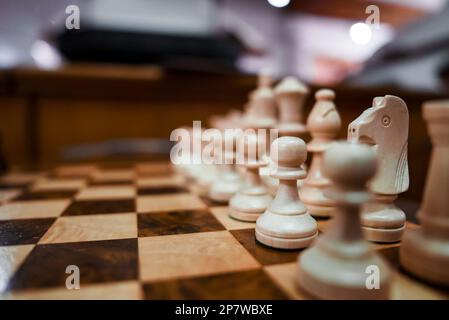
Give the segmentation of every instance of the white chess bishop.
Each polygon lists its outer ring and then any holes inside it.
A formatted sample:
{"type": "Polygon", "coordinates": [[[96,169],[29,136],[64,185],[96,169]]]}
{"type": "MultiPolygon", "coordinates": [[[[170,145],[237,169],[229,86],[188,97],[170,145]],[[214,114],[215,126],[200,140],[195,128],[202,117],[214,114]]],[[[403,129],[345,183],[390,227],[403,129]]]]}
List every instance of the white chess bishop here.
{"type": "Polygon", "coordinates": [[[257,219],[256,226],[256,239],[263,244],[276,248],[287,249],[297,249],[309,246],[315,239],[318,233],[316,221],[310,216],[305,205],[300,201],[297,186],[297,180],[305,177],[306,173],[301,166],[305,161],[307,156],[306,145],[302,139],[295,137],[280,137],[273,142],[271,148],[271,156],[273,164],[271,167],[271,176],[279,180],[279,186],[275,198],[271,203],[266,211],[257,219]]]}
{"type": "Polygon", "coordinates": [[[409,179],[407,153],[409,121],[408,109],[404,101],[397,96],[385,95],[387,96],[374,98],[372,107],[367,109],[348,126],[348,140],[369,145],[375,150],[379,163],[378,171],[375,177],[370,183],[369,188],[375,195],[375,201],[365,204],[362,213],[362,228],[366,239],[377,242],[396,242],[400,240],[405,229],[406,216],[404,212],[393,203],[400,193],[405,192],[409,186],[409,179]]]}
{"type": "Polygon", "coordinates": [[[270,160],[270,150],[271,140],[270,130],[276,127],[277,120],[276,117],[276,103],[273,91],[270,87],[264,86],[254,91],[252,95],[252,99],[250,101],[250,107],[246,115],[246,123],[245,128],[257,130],[266,130],[264,135],[265,145],[265,152],[262,156],[266,165],[260,167],[259,172],[262,177],[263,182],[272,190],[277,188],[277,181],[269,176],[269,168],[268,164],[270,160]]]}
{"type": "Polygon", "coordinates": [[[330,228],[316,241],[316,245],[306,250],[299,256],[298,283],[307,292],[313,296],[323,299],[388,299],[390,290],[391,274],[389,267],[380,256],[372,250],[370,243],[364,240],[360,225],[359,215],[361,206],[369,199],[371,194],[366,190],[366,184],[374,175],[376,171],[376,154],[370,147],[360,144],[344,142],[336,142],[325,152],[323,162],[323,173],[333,181],[327,195],[336,202],[336,210],[330,228]],[[369,275],[374,272],[378,275],[378,282],[375,287],[370,287],[369,275]]]}
{"type": "Polygon", "coordinates": [[[267,188],[262,182],[259,172],[259,167],[266,165],[263,159],[258,153],[260,146],[265,141],[259,141],[256,134],[246,134],[241,139],[243,148],[239,148],[241,153],[243,153],[244,167],[246,168],[244,185],[231,199],[229,204],[230,208],[230,216],[239,220],[253,222],[265,211],[272,200],[271,196],[268,192],[267,188]]]}
{"type": "MultiPolygon", "coordinates": [[[[277,126],[279,132],[279,136],[291,136],[298,137],[305,140],[308,134],[304,121],[303,111],[305,101],[309,92],[309,88],[295,77],[289,76],[283,79],[274,89],[275,98],[278,108],[279,120],[277,126]]],[[[269,187],[271,194],[275,195],[279,184],[277,179],[265,179],[266,183],[269,187]]],[[[298,188],[301,188],[303,184],[303,180],[298,180],[298,188]]]]}
{"type": "Polygon", "coordinates": [[[427,123],[433,146],[423,199],[418,215],[421,227],[413,230],[407,230],[404,235],[400,249],[400,260],[402,267],[418,277],[439,285],[449,286],[449,197],[448,193],[449,187],[449,101],[431,101],[423,105],[423,116],[427,123]]]}
{"type": "Polygon", "coordinates": [[[294,77],[289,76],[283,79],[274,89],[275,97],[279,111],[279,122],[277,126],[280,136],[295,136],[304,139],[307,133],[307,129],[304,123],[303,116],[303,111],[304,103],[309,91],[308,87],[294,77]]]}
{"type": "Polygon", "coordinates": [[[321,89],[315,93],[316,102],[307,120],[307,127],[313,139],[307,145],[307,149],[312,155],[312,161],[306,178],[300,191],[301,199],[306,205],[311,215],[315,217],[329,217],[333,215],[335,208],[332,200],[325,196],[324,191],[329,187],[330,183],[329,179],[322,174],[322,160],[324,151],[334,142],[341,127],[341,119],[334,102],[335,94],[333,90],[327,89],[321,89]]]}

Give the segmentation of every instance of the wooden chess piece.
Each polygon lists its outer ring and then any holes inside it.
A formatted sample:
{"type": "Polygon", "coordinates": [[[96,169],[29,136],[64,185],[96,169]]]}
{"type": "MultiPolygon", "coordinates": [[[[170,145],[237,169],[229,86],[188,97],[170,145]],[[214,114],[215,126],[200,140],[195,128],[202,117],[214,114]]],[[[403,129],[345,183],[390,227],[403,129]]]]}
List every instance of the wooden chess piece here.
{"type": "Polygon", "coordinates": [[[341,127],[341,119],[334,103],[335,95],[334,91],[327,89],[321,89],[315,93],[316,102],[307,120],[307,128],[313,138],[307,145],[308,152],[312,153],[312,159],[308,174],[300,191],[300,197],[307,207],[311,215],[315,217],[328,217],[332,216],[335,209],[333,201],[325,195],[324,190],[329,187],[330,183],[329,179],[322,174],[322,162],[323,154],[328,147],[334,142],[341,127]]]}
{"type": "Polygon", "coordinates": [[[270,129],[276,127],[276,104],[273,92],[271,88],[267,87],[263,87],[255,90],[250,101],[250,105],[246,109],[247,114],[246,119],[247,121],[245,126],[246,128],[261,129],[270,129]]]}
{"type": "Polygon", "coordinates": [[[271,203],[267,210],[257,219],[256,226],[256,239],[263,244],[276,248],[287,249],[296,249],[309,246],[314,240],[318,234],[316,221],[310,216],[305,205],[300,201],[297,186],[297,180],[305,177],[306,173],[301,167],[307,157],[306,144],[302,139],[295,137],[282,137],[277,139],[272,143],[271,150],[271,156],[273,163],[271,174],[274,178],[279,179],[279,186],[275,198],[271,203]]]}
{"type": "Polygon", "coordinates": [[[267,165],[260,167],[259,173],[262,177],[262,180],[270,190],[276,190],[278,185],[276,180],[269,175],[270,147],[273,138],[271,135],[271,129],[275,128],[277,123],[276,112],[276,103],[272,88],[264,86],[257,89],[252,96],[251,105],[246,117],[246,128],[257,130],[260,132],[265,129],[265,134],[263,138],[265,141],[265,152],[262,154],[263,160],[267,165]]]}
{"type": "Polygon", "coordinates": [[[256,134],[247,134],[242,137],[243,148],[240,148],[240,152],[243,152],[244,167],[246,168],[245,181],[241,189],[231,199],[229,204],[231,217],[239,220],[253,222],[265,211],[272,200],[272,198],[262,181],[259,175],[259,168],[264,165],[266,165],[258,154],[259,149],[258,144],[260,144],[256,134]]]}
{"type": "MultiPolygon", "coordinates": [[[[209,142],[201,138],[201,151],[200,149],[201,157],[201,163],[197,164],[193,164],[191,167],[191,172],[193,169],[193,178],[190,184],[188,184],[188,189],[194,193],[200,196],[207,197],[210,189],[214,181],[217,179],[219,171],[217,166],[211,161],[213,158],[213,154],[206,153],[206,148],[208,148],[209,142]]],[[[204,130],[202,136],[202,138],[204,134],[204,130]]]]}
{"type": "Polygon", "coordinates": [[[228,203],[228,202],[234,194],[238,192],[242,184],[241,178],[235,167],[236,138],[237,138],[234,131],[225,131],[222,135],[222,139],[218,139],[218,144],[215,149],[222,151],[223,159],[219,159],[222,163],[219,165],[220,171],[217,177],[212,184],[209,193],[209,198],[214,201],[222,203],[228,203]]]}
{"type": "Polygon", "coordinates": [[[370,183],[370,189],[375,195],[375,201],[366,204],[363,209],[361,218],[362,228],[366,239],[377,242],[396,242],[400,240],[405,229],[406,214],[395,205],[394,201],[400,193],[405,192],[409,186],[409,180],[407,154],[409,119],[408,109],[404,101],[396,96],[387,95],[383,97],[376,97],[371,108],[367,109],[348,126],[348,140],[370,145],[376,152],[379,163],[378,173],[370,183]]]}
{"type": "Polygon", "coordinates": [[[421,226],[419,229],[407,230],[404,235],[400,249],[400,263],[407,270],[418,277],[439,285],[449,286],[449,199],[448,195],[449,185],[449,101],[431,101],[423,105],[423,116],[427,123],[433,146],[423,199],[418,215],[421,226]]]}
{"type": "Polygon", "coordinates": [[[275,97],[279,110],[279,122],[277,127],[279,131],[279,136],[295,136],[304,139],[307,133],[306,127],[303,121],[303,109],[305,100],[309,91],[306,85],[297,80],[295,77],[286,77],[274,88],[275,97]]]}
{"type": "Polygon", "coordinates": [[[248,94],[249,101],[253,100],[254,96],[258,89],[265,88],[270,88],[272,87],[273,79],[271,73],[267,70],[261,70],[258,75],[257,80],[257,87],[248,94]]]}
{"type": "Polygon", "coordinates": [[[332,223],[327,232],[317,239],[315,246],[304,251],[298,258],[299,270],[298,284],[310,294],[321,299],[388,299],[390,290],[391,274],[389,267],[380,256],[373,251],[370,244],[364,240],[360,225],[359,208],[371,197],[366,188],[367,181],[373,177],[376,171],[376,156],[372,148],[359,144],[344,142],[336,142],[325,152],[323,162],[323,173],[332,180],[331,187],[328,191],[327,196],[335,201],[336,209],[332,223]],[[377,271],[378,283],[368,281],[371,268],[377,271]]]}

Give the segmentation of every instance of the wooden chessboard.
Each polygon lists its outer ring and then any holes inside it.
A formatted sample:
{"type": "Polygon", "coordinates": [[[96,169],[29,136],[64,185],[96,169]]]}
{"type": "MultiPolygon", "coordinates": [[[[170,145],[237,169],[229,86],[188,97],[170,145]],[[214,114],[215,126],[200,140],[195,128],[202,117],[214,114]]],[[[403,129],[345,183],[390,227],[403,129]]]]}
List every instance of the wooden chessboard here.
{"type": "MultiPolygon", "coordinates": [[[[90,165],[62,166],[48,172],[28,173],[13,172],[3,176],[0,181],[0,289],[2,299],[306,299],[311,298],[299,289],[296,282],[298,251],[274,250],[255,242],[254,225],[230,219],[227,206],[218,206],[188,191],[181,177],[173,173],[168,163],[139,163],[125,167],[90,165]],[[65,268],[71,264],[80,267],[80,290],[68,290],[65,285],[68,275],[65,268]]],[[[374,243],[374,248],[391,262],[398,271],[393,284],[392,299],[449,299],[449,291],[433,287],[417,280],[398,269],[398,244],[380,245],[374,243]]],[[[325,232],[330,220],[319,220],[319,232],[325,232]]],[[[417,227],[412,223],[408,223],[409,228],[417,227]]]]}

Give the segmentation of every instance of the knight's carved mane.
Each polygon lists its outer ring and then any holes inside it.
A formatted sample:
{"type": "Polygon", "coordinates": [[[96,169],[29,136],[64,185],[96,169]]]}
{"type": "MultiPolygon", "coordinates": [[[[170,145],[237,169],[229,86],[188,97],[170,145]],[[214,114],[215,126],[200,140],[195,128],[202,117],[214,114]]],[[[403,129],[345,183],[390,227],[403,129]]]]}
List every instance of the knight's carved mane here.
{"type": "Polygon", "coordinates": [[[399,158],[397,170],[396,172],[395,183],[394,185],[397,192],[403,192],[407,190],[409,186],[409,182],[408,161],[407,155],[408,151],[408,142],[406,141],[401,150],[401,153],[399,158]]]}

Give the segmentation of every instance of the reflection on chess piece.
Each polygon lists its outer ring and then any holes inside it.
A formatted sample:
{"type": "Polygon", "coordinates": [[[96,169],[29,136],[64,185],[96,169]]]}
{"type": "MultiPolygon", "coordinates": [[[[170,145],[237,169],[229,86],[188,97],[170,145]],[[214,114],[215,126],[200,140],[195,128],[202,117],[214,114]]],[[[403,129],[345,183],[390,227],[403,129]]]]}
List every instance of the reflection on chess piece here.
{"type": "Polygon", "coordinates": [[[230,216],[236,219],[244,221],[250,221],[254,222],[267,208],[272,199],[266,187],[263,183],[259,175],[259,168],[265,164],[258,154],[258,143],[264,143],[264,141],[259,142],[256,134],[249,134],[242,137],[243,147],[240,151],[244,153],[244,168],[246,166],[245,181],[241,189],[230,199],[230,216]]]}
{"type": "Polygon", "coordinates": [[[376,157],[374,151],[366,145],[337,142],[325,152],[323,162],[323,173],[332,180],[331,188],[327,192],[327,196],[335,201],[336,209],[332,223],[327,232],[318,239],[315,246],[304,251],[299,257],[299,285],[310,294],[321,299],[387,299],[389,295],[391,275],[388,265],[371,248],[370,244],[364,240],[360,225],[359,211],[361,206],[369,199],[370,195],[366,190],[366,183],[376,173],[376,157]],[[370,283],[368,278],[373,271],[379,276],[378,289],[369,288],[370,283]]]}
{"type": "Polygon", "coordinates": [[[276,86],[274,90],[276,102],[277,102],[279,111],[279,122],[277,127],[279,131],[279,136],[293,136],[305,139],[307,131],[306,127],[303,121],[303,108],[305,100],[309,91],[306,85],[297,80],[295,77],[286,77],[276,86]]]}
{"type": "Polygon", "coordinates": [[[256,223],[256,239],[260,242],[268,246],[284,249],[296,249],[309,246],[314,240],[318,234],[316,221],[310,216],[304,204],[300,201],[297,186],[297,180],[305,177],[306,173],[301,167],[305,160],[307,155],[306,146],[302,139],[295,137],[282,137],[277,139],[272,143],[271,150],[271,156],[273,163],[271,175],[275,178],[279,179],[279,186],[275,198],[271,203],[267,210],[259,217],[256,223]]]}
{"type": "Polygon", "coordinates": [[[222,162],[219,166],[219,174],[212,184],[209,193],[209,198],[214,201],[223,203],[227,203],[231,198],[241,187],[242,183],[241,178],[235,167],[235,166],[236,138],[235,132],[227,132],[222,134],[223,139],[218,139],[217,151],[221,149],[223,153],[222,162]],[[230,146],[233,148],[228,148],[230,146]]]}
{"type": "Polygon", "coordinates": [[[408,189],[409,181],[407,154],[409,119],[408,110],[404,101],[398,97],[387,95],[383,97],[376,97],[373,101],[373,106],[367,109],[355,120],[348,126],[348,140],[370,145],[376,152],[379,163],[378,173],[370,183],[370,189],[375,195],[376,200],[365,205],[362,214],[362,229],[367,240],[378,242],[395,242],[400,240],[405,229],[406,218],[404,212],[394,205],[394,201],[400,193],[404,192],[408,189]]]}
{"type": "Polygon", "coordinates": [[[400,250],[400,262],[404,268],[418,277],[437,284],[449,286],[449,199],[448,195],[449,185],[449,101],[431,101],[423,105],[423,115],[427,123],[433,145],[433,149],[422,203],[418,216],[422,228],[405,231],[400,250]]]}
{"type": "Polygon", "coordinates": [[[322,160],[324,151],[333,143],[341,127],[341,118],[334,104],[335,94],[332,90],[327,89],[323,89],[316,92],[315,96],[316,102],[307,120],[307,127],[313,139],[307,145],[307,150],[312,153],[312,159],[308,174],[300,191],[301,200],[305,203],[311,215],[315,217],[327,217],[332,216],[335,208],[332,200],[325,196],[324,190],[329,187],[330,183],[329,179],[322,174],[322,160]]]}

